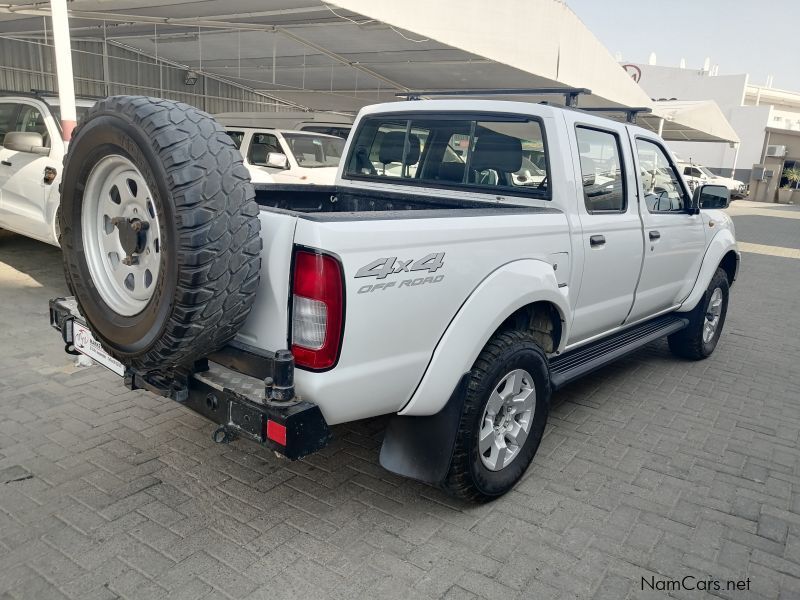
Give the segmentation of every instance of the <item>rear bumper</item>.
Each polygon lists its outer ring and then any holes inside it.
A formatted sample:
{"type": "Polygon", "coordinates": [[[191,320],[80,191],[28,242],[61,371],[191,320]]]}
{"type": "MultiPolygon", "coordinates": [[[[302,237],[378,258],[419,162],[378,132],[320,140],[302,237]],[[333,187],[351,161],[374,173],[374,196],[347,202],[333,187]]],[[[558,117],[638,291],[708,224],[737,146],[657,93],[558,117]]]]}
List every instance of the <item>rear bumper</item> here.
{"type": "MultiPolygon", "coordinates": [[[[328,444],[332,436],[329,428],[318,406],[295,396],[293,384],[294,361],[286,350],[275,353],[262,352],[250,347],[230,346],[198,362],[190,369],[142,373],[125,366],[122,381],[129,389],[143,389],[171,399],[187,407],[220,426],[214,434],[215,439],[223,432],[220,440],[228,440],[236,434],[265,446],[293,460],[320,450],[328,444]],[[248,366],[247,372],[257,371],[258,378],[235,369],[238,365],[248,366]]],[[[73,329],[76,322],[85,325],[73,298],[57,298],[50,301],[50,324],[60,332],[65,345],[65,351],[71,354],[81,354],[75,344],[73,329]]]]}

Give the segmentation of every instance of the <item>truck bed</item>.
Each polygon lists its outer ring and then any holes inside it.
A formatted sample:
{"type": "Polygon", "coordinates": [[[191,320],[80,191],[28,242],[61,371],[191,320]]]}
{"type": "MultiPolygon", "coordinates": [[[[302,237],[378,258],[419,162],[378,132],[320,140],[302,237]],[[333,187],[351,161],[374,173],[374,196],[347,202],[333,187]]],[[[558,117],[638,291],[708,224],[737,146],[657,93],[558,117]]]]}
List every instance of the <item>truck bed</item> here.
{"type": "Polygon", "coordinates": [[[295,213],[303,218],[315,220],[342,220],[380,218],[422,218],[442,216],[448,211],[459,211],[457,216],[479,216],[500,211],[505,214],[540,212],[559,212],[554,209],[534,207],[504,203],[491,203],[454,197],[428,196],[420,194],[385,192],[375,193],[336,186],[281,184],[256,184],[255,189],[257,203],[264,208],[295,213]]]}

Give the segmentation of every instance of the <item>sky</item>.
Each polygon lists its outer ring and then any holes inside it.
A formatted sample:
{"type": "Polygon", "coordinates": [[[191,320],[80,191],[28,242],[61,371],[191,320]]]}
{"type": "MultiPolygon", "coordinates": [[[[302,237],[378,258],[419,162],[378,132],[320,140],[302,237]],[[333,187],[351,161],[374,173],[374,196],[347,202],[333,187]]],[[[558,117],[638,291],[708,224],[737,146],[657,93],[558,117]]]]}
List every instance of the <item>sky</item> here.
{"type": "Polygon", "coordinates": [[[650,52],[656,52],[657,65],[677,67],[683,57],[688,68],[701,68],[706,57],[710,57],[712,66],[719,65],[719,74],[750,73],[750,84],[764,85],[768,76],[772,75],[774,88],[800,91],[800,0],[565,0],[567,4],[615,57],[619,52],[625,62],[647,63],[650,52]]]}

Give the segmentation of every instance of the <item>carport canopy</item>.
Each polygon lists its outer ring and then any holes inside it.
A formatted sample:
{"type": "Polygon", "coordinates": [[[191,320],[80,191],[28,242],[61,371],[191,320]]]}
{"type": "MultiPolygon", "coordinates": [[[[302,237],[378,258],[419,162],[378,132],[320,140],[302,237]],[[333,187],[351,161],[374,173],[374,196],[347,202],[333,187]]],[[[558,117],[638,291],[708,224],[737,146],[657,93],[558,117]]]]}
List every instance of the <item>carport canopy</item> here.
{"type": "Polygon", "coordinates": [[[691,141],[739,143],[740,139],[733,128],[725,117],[717,103],[713,101],[655,101],[653,105],[653,110],[652,114],[642,115],[637,122],[642,126],[657,132],[661,129],[661,134],[664,139],[670,141],[691,141]]]}
{"type": "MultiPolygon", "coordinates": [[[[156,4],[149,0],[75,0],[69,3],[71,39],[118,45],[256,91],[276,101],[276,108],[354,112],[364,105],[397,99],[394,94],[410,90],[587,87],[593,92],[580,98],[579,106],[654,106],[648,97],[564,2],[556,0],[507,0],[490,4],[483,0],[406,0],[392,3],[369,0],[338,0],[328,3],[317,0],[171,0],[156,4]]],[[[47,4],[32,1],[0,5],[0,36],[47,43],[47,4]]],[[[722,126],[710,130],[698,120],[680,130],[680,140],[719,137],[722,126]]],[[[554,100],[532,96],[530,101],[554,100]]]]}

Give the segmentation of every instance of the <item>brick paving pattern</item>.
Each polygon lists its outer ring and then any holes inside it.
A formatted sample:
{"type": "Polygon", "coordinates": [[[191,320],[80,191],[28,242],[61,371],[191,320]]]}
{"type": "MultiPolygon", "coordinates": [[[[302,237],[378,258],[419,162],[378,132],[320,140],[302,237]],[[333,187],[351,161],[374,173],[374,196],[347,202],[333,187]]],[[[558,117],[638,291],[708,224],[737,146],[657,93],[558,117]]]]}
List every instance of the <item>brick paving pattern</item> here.
{"type": "MultiPolygon", "coordinates": [[[[0,599],[297,598],[533,598],[538,599],[713,598],[800,598],[800,260],[767,252],[745,254],[722,341],[712,359],[694,364],[672,358],[662,341],[556,394],[546,438],[530,470],[514,491],[490,505],[472,506],[456,502],[433,488],[393,476],[380,468],[377,461],[385,419],[336,426],[334,444],[319,454],[293,464],[243,440],[224,447],[211,442],[212,425],[171,401],[126,389],[102,367],[76,367],[47,323],[47,299],[65,292],[58,250],[0,231],[0,318],[3,346],[0,375],[0,599]],[[642,589],[642,579],[664,583],[687,576],[721,581],[750,579],[749,591],[666,591],[642,589]]],[[[747,243],[795,247],[800,235],[797,208],[774,209],[736,202],[733,217],[747,220],[747,243]],[[770,236],[772,226],[781,232],[781,241],[770,236]]]]}

